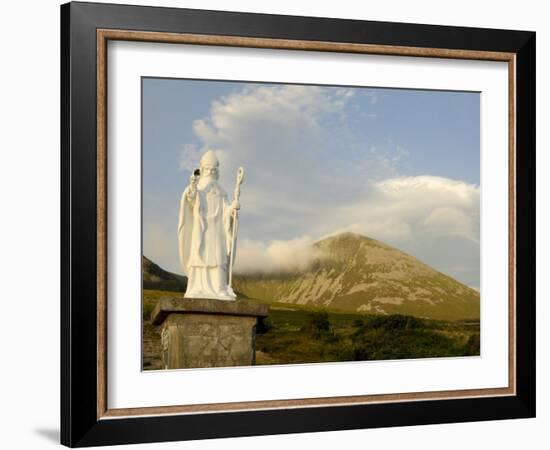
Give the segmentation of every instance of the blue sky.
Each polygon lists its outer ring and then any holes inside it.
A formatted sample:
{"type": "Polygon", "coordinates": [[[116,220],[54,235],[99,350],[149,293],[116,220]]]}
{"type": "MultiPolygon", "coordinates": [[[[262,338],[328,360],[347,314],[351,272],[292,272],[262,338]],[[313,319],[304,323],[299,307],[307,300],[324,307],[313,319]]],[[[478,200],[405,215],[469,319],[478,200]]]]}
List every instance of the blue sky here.
{"type": "Polygon", "coordinates": [[[243,165],[247,176],[242,187],[238,269],[244,271],[261,263],[268,269],[287,264],[289,255],[298,253],[315,240],[340,231],[355,231],[383,241],[413,255],[437,269],[473,287],[479,287],[479,248],[480,106],[478,93],[330,86],[314,86],[256,83],[143,78],[143,235],[144,254],[168,270],[180,273],[175,234],[179,198],[202,153],[211,149],[217,153],[221,162],[220,183],[231,196],[237,167],[243,165]]]}

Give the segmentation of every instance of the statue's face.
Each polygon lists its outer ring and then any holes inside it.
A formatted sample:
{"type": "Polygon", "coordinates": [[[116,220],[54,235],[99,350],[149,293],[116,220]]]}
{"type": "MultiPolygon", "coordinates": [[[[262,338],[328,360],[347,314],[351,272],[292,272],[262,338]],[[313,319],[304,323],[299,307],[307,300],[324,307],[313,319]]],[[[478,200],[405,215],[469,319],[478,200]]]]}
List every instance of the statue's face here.
{"type": "Polygon", "coordinates": [[[218,168],[215,166],[205,165],[207,166],[202,166],[200,170],[200,176],[203,177],[217,180],[218,178],[218,168]]]}

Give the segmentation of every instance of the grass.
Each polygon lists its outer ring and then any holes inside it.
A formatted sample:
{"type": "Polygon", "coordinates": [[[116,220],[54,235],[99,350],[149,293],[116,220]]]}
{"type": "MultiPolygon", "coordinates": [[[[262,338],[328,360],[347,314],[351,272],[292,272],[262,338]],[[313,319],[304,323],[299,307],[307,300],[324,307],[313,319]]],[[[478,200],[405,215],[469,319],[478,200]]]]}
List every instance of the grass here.
{"type": "MultiPolygon", "coordinates": [[[[473,356],[480,354],[479,321],[451,322],[418,318],[401,314],[385,315],[357,314],[332,311],[321,308],[299,306],[280,303],[271,303],[269,316],[258,324],[256,340],[256,363],[260,365],[348,361],[405,359],[436,357],[473,356]]],[[[160,298],[175,295],[169,292],[153,290],[144,290],[143,307],[144,329],[152,327],[149,321],[150,313],[160,298]]],[[[144,340],[157,339],[158,333],[147,333],[144,340]]],[[[161,355],[144,355],[150,360],[153,368],[155,359],[161,355]]],[[[159,345],[147,345],[143,348],[157,349],[159,345]]]]}
{"type": "Polygon", "coordinates": [[[300,310],[284,310],[272,308],[269,313],[267,331],[258,335],[256,340],[257,364],[276,364],[347,361],[408,359],[434,357],[473,356],[479,354],[479,323],[461,323],[430,320],[401,315],[368,315],[300,310]]]}
{"type": "Polygon", "coordinates": [[[183,297],[183,293],[176,293],[168,291],[144,289],[143,292],[142,316],[145,321],[149,320],[152,312],[157,303],[161,298],[168,297],[174,297],[179,296],[183,297]]]}

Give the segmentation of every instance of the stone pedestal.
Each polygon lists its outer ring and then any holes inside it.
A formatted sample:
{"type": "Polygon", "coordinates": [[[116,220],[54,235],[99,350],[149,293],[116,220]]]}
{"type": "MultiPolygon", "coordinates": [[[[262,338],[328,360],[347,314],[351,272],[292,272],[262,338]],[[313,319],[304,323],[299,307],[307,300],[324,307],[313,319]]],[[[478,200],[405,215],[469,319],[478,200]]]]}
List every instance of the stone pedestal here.
{"type": "Polygon", "coordinates": [[[257,320],[268,315],[268,307],[240,300],[236,301],[226,301],[210,299],[188,299],[190,298],[165,298],[160,300],[152,314],[152,324],[161,326],[163,369],[211,367],[243,366],[255,364],[255,337],[257,320]]]}

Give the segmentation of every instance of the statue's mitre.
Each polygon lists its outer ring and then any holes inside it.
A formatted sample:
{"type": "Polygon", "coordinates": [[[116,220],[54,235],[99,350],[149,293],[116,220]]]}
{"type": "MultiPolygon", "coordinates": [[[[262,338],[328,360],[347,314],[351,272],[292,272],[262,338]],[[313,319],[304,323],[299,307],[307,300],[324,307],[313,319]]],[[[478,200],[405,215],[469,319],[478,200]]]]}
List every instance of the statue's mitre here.
{"type": "Polygon", "coordinates": [[[202,157],[200,161],[200,165],[203,166],[212,166],[217,167],[219,166],[219,162],[213,150],[208,150],[202,157]]]}

